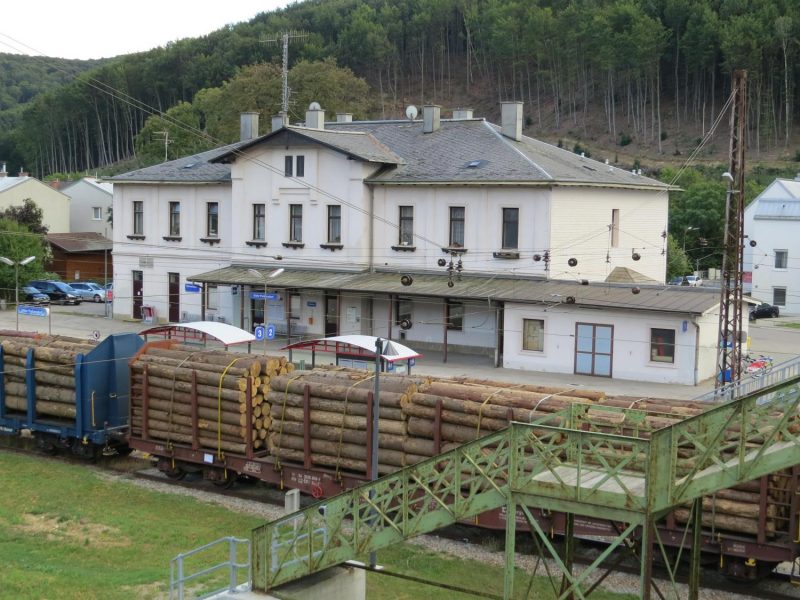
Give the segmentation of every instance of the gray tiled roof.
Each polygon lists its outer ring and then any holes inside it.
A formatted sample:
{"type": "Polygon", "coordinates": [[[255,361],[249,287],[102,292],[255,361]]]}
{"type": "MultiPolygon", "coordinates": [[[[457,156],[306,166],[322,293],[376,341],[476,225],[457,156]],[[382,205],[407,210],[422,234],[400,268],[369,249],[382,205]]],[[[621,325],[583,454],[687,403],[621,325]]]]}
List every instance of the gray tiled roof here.
{"type": "Polygon", "coordinates": [[[600,185],[643,188],[670,189],[664,183],[589,159],[549,144],[527,137],[518,142],[502,135],[499,127],[481,119],[442,120],[440,129],[432,133],[424,133],[422,121],[388,121],[337,123],[325,124],[330,131],[356,131],[369,132],[382,143],[404,159],[406,163],[386,170],[368,180],[375,183],[504,183],[600,185]]]}
{"type": "Polygon", "coordinates": [[[366,161],[387,164],[400,164],[405,161],[385,146],[367,131],[335,131],[294,126],[288,126],[273,132],[248,141],[234,151],[229,151],[218,156],[214,160],[218,162],[230,162],[235,159],[237,152],[263,143],[274,142],[279,139],[283,143],[292,143],[296,141],[309,141],[323,145],[352,157],[366,161]],[[291,136],[293,140],[284,140],[284,136],[291,136]]]}
{"type": "MultiPolygon", "coordinates": [[[[719,289],[658,285],[638,287],[640,293],[634,294],[631,285],[604,283],[593,283],[586,285],[571,281],[491,276],[465,276],[451,288],[447,285],[448,278],[443,274],[413,274],[413,285],[405,286],[401,283],[399,273],[381,272],[377,273],[310,270],[288,268],[269,284],[277,288],[319,289],[374,294],[395,294],[407,297],[416,296],[498,301],[553,305],[565,303],[570,296],[575,299],[574,305],[585,307],[656,311],[687,314],[703,314],[719,305],[719,289]]],[[[263,286],[264,279],[250,275],[248,266],[232,266],[193,276],[190,280],[224,285],[233,284],[263,286]]]]}
{"type": "Polygon", "coordinates": [[[245,142],[239,142],[235,144],[225,146],[200,153],[114,176],[108,180],[114,183],[139,183],[162,182],[187,183],[217,183],[230,181],[230,166],[226,164],[218,164],[211,161],[221,155],[233,151],[242,146],[245,142]]]}

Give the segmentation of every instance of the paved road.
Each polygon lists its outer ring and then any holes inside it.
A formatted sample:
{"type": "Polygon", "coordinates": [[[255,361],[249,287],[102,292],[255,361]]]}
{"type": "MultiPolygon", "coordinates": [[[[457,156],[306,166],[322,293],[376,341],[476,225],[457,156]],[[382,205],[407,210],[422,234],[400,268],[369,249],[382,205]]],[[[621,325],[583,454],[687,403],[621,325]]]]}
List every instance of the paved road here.
{"type": "MultiPolygon", "coordinates": [[[[713,388],[713,380],[708,380],[697,386],[646,383],[566,374],[555,374],[494,368],[487,357],[450,353],[445,364],[441,352],[425,352],[425,356],[417,362],[413,372],[438,376],[464,376],[543,385],[571,386],[603,390],[610,394],[643,397],[648,396],[691,399],[713,388]]],[[[110,319],[104,316],[105,308],[103,304],[84,303],[79,306],[54,306],[49,318],[19,316],[20,330],[75,336],[90,339],[96,330],[102,339],[110,334],[128,332],[137,333],[146,328],[140,322],[110,319]]],[[[774,357],[777,363],[800,355],[800,330],[784,327],[788,322],[800,322],[800,318],[782,317],[778,319],[765,319],[750,324],[751,353],[766,354],[774,357]]],[[[15,329],[15,314],[12,310],[0,311],[0,329],[15,329]]],[[[284,354],[280,349],[284,342],[276,339],[266,346],[269,354],[284,354]]],[[[311,353],[294,351],[292,359],[296,362],[303,360],[310,366],[311,353]]],[[[317,355],[317,363],[332,362],[329,355],[317,355]]],[[[255,342],[250,351],[261,352],[263,347],[261,342],[255,342]]]]}

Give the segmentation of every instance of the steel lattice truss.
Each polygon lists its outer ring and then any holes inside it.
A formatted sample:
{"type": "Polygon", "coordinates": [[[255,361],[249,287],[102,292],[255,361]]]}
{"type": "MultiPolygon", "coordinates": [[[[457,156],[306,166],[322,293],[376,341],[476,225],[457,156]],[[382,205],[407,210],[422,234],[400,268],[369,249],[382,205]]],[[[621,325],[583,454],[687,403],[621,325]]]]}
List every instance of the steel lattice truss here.
{"type": "MultiPolygon", "coordinates": [[[[629,524],[587,571],[591,572],[637,528],[641,530],[642,597],[650,598],[649,566],[653,547],[664,548],[652,524],[679,504],[695,501],[693,527],[699,536],[699,498],[730,486],[800,463],[800,377],[794,368],[785,370],[785,378],[750,395],[716,406],[697,416],[667,427],[653,428],[643,411],[577,404],[532,424],[513,423],[510,427],[257,528],[252,533],[254,553],[254,589],[266,590],[402,541],[504,506],[509,516],[521,509],[541,550],[554,556],[562,571],[561,597],[585,597],[586,571],[579,576],[572,575],[570,551],[565,559],[559,556],[528,510],[532,507],[606,519],[629,524]]],[[[505,595],[510,598],[513,591],[515,518],[507,518],[505,595]]]]}

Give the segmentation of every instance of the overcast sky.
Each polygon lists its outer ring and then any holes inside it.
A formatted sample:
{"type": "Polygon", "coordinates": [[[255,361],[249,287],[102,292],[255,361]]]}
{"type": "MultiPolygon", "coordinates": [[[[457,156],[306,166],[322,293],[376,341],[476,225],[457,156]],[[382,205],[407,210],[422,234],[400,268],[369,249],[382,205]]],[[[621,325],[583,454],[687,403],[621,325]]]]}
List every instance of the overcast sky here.
{"type": "Polygon", "coordinates": [[[8,0],[0,10],[0,52],[78,59],[103,58],[147,50],[180,39],[205,35],[228,24],[248,21],[260,12],[268,12],[288,4],[290,0],[234,0],[230,2],[179,2],[175,0],[136,0],[132,2],[89,0],[8,0]]]}

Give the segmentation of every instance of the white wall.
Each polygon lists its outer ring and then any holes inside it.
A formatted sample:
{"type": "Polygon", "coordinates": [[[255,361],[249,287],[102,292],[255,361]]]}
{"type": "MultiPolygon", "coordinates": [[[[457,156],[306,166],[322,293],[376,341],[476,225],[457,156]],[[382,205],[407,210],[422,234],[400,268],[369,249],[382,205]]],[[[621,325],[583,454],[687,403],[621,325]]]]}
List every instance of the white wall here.
{"type": "Polygon", "coordinates": [[[250,160],[238,160],[232,164],[232,204],[236,222],[231,238],[236,261],[260,264],[270,256],[282,255],[285,261],[306,267],[363,268],[368,265],[369,245],[369,191],[362,181],[372,169],[359,161],[350,160],[340,153],[307,145],[294,145],[289,148],[257,147],[250,152],[250,160]],[[341,242],[344,248],[335,250],[324,249],[319,246],[328,243],[327,220],[327,205],[341,205],[341,242]],[[246,243],[253,238],[253,208],[255,204],[266,204],[266,247],[255,247],[246,243]],[[302,248],[284,247],[283,242],[289,242],[290,204],[302,204],[302,248]],[[305,159],[304,185],[283,176],[285,155],[303,155],[305,159]],[[324,189],[326,194],[309,187],[324,189]]]}
{"type": "MultiPolygon", "coordinates": [[[[613,325],[612,378],[695,385],[695,365],[697,330],[690,316],[661,313],[647,313],[616,311],[588,311],[574,306],[568,307],[556,306],[547,308],[518,304],[506,304],[503,367],[545,372],[574,373],[576,322],[613,325]],[[675,329],[675,363],[654,362],[650,360],[650,328],[675,329]],[[541,319],[545,321],[545,343],[543,352],[522,351],[522,331],[524,318],[541,319]]],[[[715,331],[716,319],[698,319],[701,329],[701,343],[715,331]]],[[[708,364],[705,355],[697,375],[700,381],[713,375],[714,363],[708,364]]]]}
{"type": "MultiPolygon", "coordinates": [[[[231,240],[230,185],[146,185],[117,183],[114,192],[114,295],[113,310],[115,318],[131,318],[133,313],[132,270],[143,271],[143,304],[155,306],[159,320],[165,321],[169,315],[168,272],[178,272],[181,277],[180,311],[196,315],[201,314],[201,294],[184,292],[184,284],[194,275],[229,266],[231,253],[231,240]],[[220,243],[212,246],[199,240],[206,236],[206,202],[219,202],[220,243]],[[181,242],[164,241],[163,237],[169,234],[169,204],[173,200],[181,203],[181,242]],[[133,201],[144,201],[144,240],[132,240],[127,237],[133,234],[133,201]]],[[[216,313],[221,314],[230,322],[233,313],[223,314],[233,306],[229,287],[225,293],[220,289],[220,302],[224,305],[216,313]]]]}
{"type": "Polygon", "coordinates": [[[752,284],[748,292],[756,299],[770,304],[774,303],[773,291],[777,287],[786,288],[786,306],[780,306],[781,314],[794,315],[800,314],[800,240],[800,225],[797,221],[763,220],[750,218],[745,220],[745,230],[750,239],[757,240],[756,248],[745,244],[745,271],[752,272],[752,284]],[[787,269],[775,268],[775,250],[788,250],[787,269]]]}
{"type": "Polygon", "coordinates": [[[465,269],[478,273],[515,272],[528,275],[544,275],[544,262],[532,262],[532,254],[542,252],[549,247],[549,190],[519,187],[447,186],[375,186],[376,223],[376,265],[402,269],[436,269],[436,261],[443,257],[450,258],[441,250],[449,245],[449,227],[450,207],[465,207],[465,247],[467,251],[462,258],[465,269]],[[518,250],[522,256],[518,259],[493,258],[493,252],[502,250],[502,208],[519,208],[518,250]],[[399,246],[399,206],[414,206],[414,251],[393,250],[392,246],[399,246]]]}
{"type": "Polygon", "coordinates": [[[666,254],[662,254],[667,242],[661,235],[666,229],[668,217],[668,195],[664,192],[616,189],[557,187],[553,189],[551,215],[551,261],[550,277],[556,279],[587,279],[591,281],[602,281],[617,266],[630,268],[658,282],[664,282],[666,275],[666,254]],[[619,209],[620,213],[618,246],[612,248],[609,230],[613,209],[619,209]],[[570,267],[567,261],[574,257],[578,262],[577,267],[570,267]],[[638,262],[632,259],[633,250],[642,256],[638,262]]]}
{"type": "Polygon", "coordinates": [[[66,188],[63,193],[71,198],[70,215],[70,232],[95,232],[110,238],[113,234],[112,224],[108,222],[108,210],[112,205],[113,196],[102,188],[88,181],[81,179],[66,188]],[[94,213],[94,207],[100,208],[100,218],[95,220],[94,213]]]}

